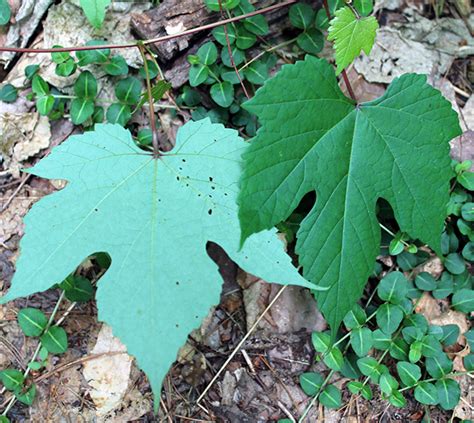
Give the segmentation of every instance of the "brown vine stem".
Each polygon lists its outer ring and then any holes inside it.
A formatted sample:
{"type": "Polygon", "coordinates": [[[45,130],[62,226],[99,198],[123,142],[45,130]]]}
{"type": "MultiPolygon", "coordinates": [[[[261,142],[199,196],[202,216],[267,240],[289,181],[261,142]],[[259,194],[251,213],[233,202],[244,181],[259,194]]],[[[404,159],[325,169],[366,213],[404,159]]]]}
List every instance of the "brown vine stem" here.
{"type": "MultiPolygon", "coordinates": [[[[219,21],[187,30],[178,33],[141,41],[143,45],[147,45],[154,44],[185,36],[194,34],[203,31],[212,29],[224,25],[251,17],[267,13],[296,3],[299,0],[287,0],[287,1],[242,15],[219,21]]],[[[125,44],[108,44],[93,46],[84,46],[53,48],[30,48],[0,47],[0,52],[33,53],[46,53],[63,52],[110,49],[114,49],[137,48],[139,43],[140,42],[132,42],[125,44]]]]}
{"type": "MultiPolygon", "coordinates": [[[[233,56],[232,49],[228,33],[227,26],[225,23],[223,26],[226,40],[227,47],[231,64],[238,78],[240,84],[245,95],[247,99],[250,99],[250,97],[242,79],[240,75],[239,70],[236,65],[233,56]]],[[[218,0],[221,17],[224,17],[224,13],[222,5],[222,0],[218,0]]]]}
{"type": "Polygon", "coordinates": [[[146,82],[148,99],[150,116],[150,121],[152,136],[153,155],[156,160],[160,155],[158,138],[156,124],[156,117],[154,107],[154,101],[151,84],[150,76],[146,54],[145,48],[143,44],[139,42],[137,45],[141,55],[144,64],[144,68],[146,77],[146,82]]]}
{"type": "MultiPolygon", "coordinates": [[[[341,73],[341,74],[343,78],[349,94],[352,99],[356,102],[357,102],[357,100],[354,92],[346,72],[344,69],[341,73]]],[[[328,20],[329,22],[331,19],[331,14],[328,3],[328,0],[323,0],[323,6],[325,10],[328,20]]]]}

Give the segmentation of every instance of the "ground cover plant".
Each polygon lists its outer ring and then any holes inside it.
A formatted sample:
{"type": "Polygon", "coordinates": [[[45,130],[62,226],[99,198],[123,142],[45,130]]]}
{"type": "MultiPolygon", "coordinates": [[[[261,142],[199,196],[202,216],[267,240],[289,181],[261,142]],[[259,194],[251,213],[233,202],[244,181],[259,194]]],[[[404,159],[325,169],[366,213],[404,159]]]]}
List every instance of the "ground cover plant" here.
{"type": "MultiPolygon", "coordinates": [[[[420,404],[452,411],[462,399],[458,378],[473,373],[472,329],[461,332],[457,324],[432,324],[417,308],[426,295],[445,302],[445,306],[468,317],[474,310],[474,295],[471,272],[474,242],[472,193],[474,185],[471,161],[452,161],[449,142],[462,134],[459,118],[450,101],[427,81],[427,76],[410,72],[393,79],[382,96],[370,101],[358,101],[348,74],[356,57],[371,55],[379,26],[371,2],[323,2],[322,7],[291,1],[261,9],[246,0],[204,1],[216,23],[190,32],[212,30],[196,51],[186,55],[188,81],[176,99],[151,46],[187,35],[189,31],[117,46],[98,36],[83,46],[53,46],[44,50],[1,47],[1,51],[51,54],[56,78],[76,77],[71,90],[66,93],[49,83],[39,65],[25,67],[26,99],[34,102],[37,113],[51,120],[69,119],[81,132],[66,139],[25,173],[39,178],[68,181],[64,188],[38,201],[27,214],[15,273],[2,304],[55,287],[61,294],[49,317],[35,306],[20,309],[16,319],[24,335],[38,340],[36,350],[24,370],[9,368],[0,371],[4,391],[10,392],[2,417],[4,422],[16,401],[31,406],[37,394],[37,380],[54,357],[68,351],[68,335],[62,326],[69,312],[57,320],[59,308],[65,299],[73,305],[96,301],[99,320],[108,323],[147,376],[154,395],[154,411],[158,411],[163,380],[191,331],[198,327],[218,301],[224,282],[207,250],[210,242],[219,245],[240,268],[266,281],[309,289],[329,326],[328,331],[314,332],[311,338],[320,370],[300,374],[300,388],[311,398],[297,419],[305,422],[317,402],[328,408],[344,408],[355,398],[377,398],[401,409],[407,405],[407,393],[420,404]],[[292,36],[257,53],[253,50],[272,29],[264,13],[287,8],[292,36]],[[183,108],[192,119],[178,129],[172,148],[163,148],[158,136],[157,112],[169,109],[174,117],[183,108]],[[119,50],[136,48],[143,63],[134,71],[119,50]],[[444,269],[437,277],[419,269],[437,255],[444,269]],[[462,357],[463,370],[455,370],[452,348],[461,341],[468,351],[462,357]],[[102,97],[99,81],[104,74],[112,81],[113,98],[102,97]],[[94,267],[94,278],[87,278],[77,268],[87,259],[94,267]],[[332,48],[331,58],[318,57],[325,43],[332,48]],[[277,52],[292,47],[294,61],[277,52]],[[145,112],[149,123],[139,126],[134,122],[145,112]],[[343,387],[335,382],[339,376],[345,379],[343,387]],[[353,397],[346,403],[343,389],[353,397]]],[[[89,23],[99,30],[105,21],[109,1],[80,1],[89,23]]],[[[12,83],[1,86],[0,101],[13,105],[22,94],[12,83]]],[[[0,1],[0,25],[10,22],[9,4],[0,1]]]]}

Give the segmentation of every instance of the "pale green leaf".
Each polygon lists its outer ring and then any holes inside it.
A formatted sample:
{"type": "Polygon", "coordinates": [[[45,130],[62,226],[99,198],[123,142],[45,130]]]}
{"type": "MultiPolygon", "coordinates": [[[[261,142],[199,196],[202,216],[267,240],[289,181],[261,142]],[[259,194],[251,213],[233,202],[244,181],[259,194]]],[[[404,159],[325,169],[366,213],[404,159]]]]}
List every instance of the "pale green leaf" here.
{"type": "Polygon", "coordinates": [[[92,25],[96,28],[100,28],[102,25],[105,18],[105,12],[108,5],[110,4],[111,0],[80,0],[81,6],[87,18],[92,25]]]}
{"type": "MultiPolygon", "coordinates": [[[[206,253],[206,244],[211,241],[220,245],[241,268],[268,281],[312,287],[294,267],[274,229],[251,237],[240,250],[240,230],[237,212],[237,190],[241,169],[241,155],[249,146],[233,131],[206,119],[198,122],[189,122],[179,130],[175,148],[156,159],[136,146],[129,132],[117,125],[96,125],[95,130],[70,138],[29,171],[43,178],[68,180],[66,188],[38,201],[25,218],[26,229],[20,245],[21,253],[10,290],[2,302],[48,289],[59,281],[63,281],[84,259],[96,252],[107,252],[111,257],[111,266],[99,282],[96,296],[99,320],[107,322],[147,374],[155,394],[159,394],[162,380],[191,330],[199,326],[211,307],[219,302],[222,284],[217,266],[206,253]]],[[[49,336],[45,340],[54,342],[49,336]]]]}
{"type": "Polygon", "coordinates": [[[334,330],[361,295],[365,284],[373,269],[380,245],[380,230],[376,215],[376,201],[382,197],[391,204],[401,230],[439,251],[451,175],[448,141],[460,133],[458,118],[451,105],[440,93],[427,84],[425,76],[411,74],[395,79],[380,99],[355,106],[339,89],[334,71],[325,60],[307,56],[305,60],[286,66],[273,78],[268,81],[243,108],[258,115],[262,125],[244,157],[244,171],[241,185],[239,214],[244,239],[251,234],[272,227],[290,216],[306,193],[317,191],[316,205],[302,222],[297,235],[296,250],[307,279],[330,289],[316,294],[320,309],[334,330]]]}
{"type": "Polygon", "coordinates": [[[376,32],[379,26],[376,18],[372,16],[359,18],[354,13],[348,6],[335,11],[335,17],[331,20],[328,32],[328,40],[334,41],[335,56],[336,60],[338,74],[351,63],[360,54],[362,50],[368,55],[370,52],[375,41],[376,32]]]}

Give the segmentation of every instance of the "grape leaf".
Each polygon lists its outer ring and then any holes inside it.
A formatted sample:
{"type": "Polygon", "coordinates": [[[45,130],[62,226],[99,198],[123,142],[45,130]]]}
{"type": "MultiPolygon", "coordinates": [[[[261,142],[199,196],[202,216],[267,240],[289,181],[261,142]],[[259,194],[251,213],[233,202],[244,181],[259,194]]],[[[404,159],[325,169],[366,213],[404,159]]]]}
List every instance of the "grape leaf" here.
{"type": "Polygon", "coordinates": [[[212,241],[220,245],[243,269],[268,281],[312,287],[294,268],[274,229],[251,237],[245,247],[239,250],[241,236],[236,204],[238,184],[241,171],[241,155],[249,146],[234,132],[207,119],[184,125],[179,131],[175,148],[156,159],[135,145],[129,132],[118,125],[96,125],[94,131],[71,137],[28,172],[49,179],[64,179],[68,181],[66,188],[37,202],[25,218],[26,229],[20,245],[21,253],[10,290],[1,302],[42,291],[63,280],[89,255],[101,251],[109,253],[113,263],[98,284],[97,297],[99,319],[111,325],[115,334],[127,345],[128,352],[136,357],[139,365],[147,374],[156,396],[160,391],[161,381],[190,331],[198,326],[211,307],[219,302],[222,281],[216,265],[206,253],[206,242],[212,241]]]}
{"type": "Polygon", "coordinates": [[[375,213],[377,200],[382,197],[392,205],[401,230],[426,243],[439,252],[451,175],[448,141],[461,133],[457,115],[439,92],[427,84],[425,75],[408,74],[394,80],[382,97],[374,101],[356,105],[341,93],[332,67],[324,60],[309,56],[305,60],[286,66],[242,106],[258,116],[262,125],[244,156],[244,169],[239,197],[239,217],[241,222],[243,238],[285,220],[296,208],[305,194],[315,190],[317,195],[316,204],[301,224],[297,237],[296,251],[308,280],[330,289],[315,294],[321,310],[334,330],[357,301],[372,270],[380,245],[380,231],[375,213]]]}
{"type": "Polygon", "coordinates": [[[371,50],[375,40],[376,32],[378,28],[378,22],[374,16],[360,18],[355,16],[354,12],[349,7],[345,7],[335,11],[335,17],[331,20],[328,32],[328,40],[334,40],[334,45],[337,68],[336,74],[338,74],[351,63],[360,54],[362,50],[368,55],[371,50]]]}
{"type": "Polygon", "coordinates": [[[100,28],[102,25],[105,18],[106,7],[110,4],[111,0],[80,0],[80,4],[87,18],[92,25],[96,28],[100,28]]]}

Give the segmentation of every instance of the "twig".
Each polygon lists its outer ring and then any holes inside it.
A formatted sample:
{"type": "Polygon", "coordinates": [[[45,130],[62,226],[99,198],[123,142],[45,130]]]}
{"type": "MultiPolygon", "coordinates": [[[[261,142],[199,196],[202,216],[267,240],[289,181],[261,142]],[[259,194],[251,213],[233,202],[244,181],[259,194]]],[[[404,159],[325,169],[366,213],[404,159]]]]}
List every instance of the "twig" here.
{"type": "Polygon", "coordinates": [[[158,158],[160,156],[156,123],[156,119],[154,107],[154,102],[151,85],[150,75],[146,55],[145,48],[143,44],[139,42],[138,47],[143,60],[146,79],[147,91],[149,107],[152,136],[153,154],[154,158],[158,158]]]}
{"type": "Polygon", "coordinates": [[[23,179],[20,184],[15,190],[12,195],[11,195],[3,206],[1,210],[1,212],[4,212],[9,206],[15,197],[23,187],[31,176],[31,174],[27,174],[23,179]]]}
{"type": "MultiPolygon", "coordinates": [[[[357,102],[354,92],[346,72],[344,69],[341,73],[350,96],[353,100],[357,102]]],[[[329,22],[331,19],[331,15],[328,3],[328,0],[323,0],[323,5],[329,22]]]]}
{"type": "MultiPolygon", "coordinates": [[[[285,7],[289,6],[297,2],[299,0],[287,0],[287,1],[242,15],[219,21],[198,27],[189,29],[176,34],[172,34],[142,41],[142,45],[149,45],[158,43],[212,29],[224,25],[251,17],[266,13],[285,7]]],[[[132,42],[124,44],[111,44],[91,46],[52,48],[27,48],[5,47],[0,47],[0,52],[33,53],[48,53],[61,52],[82,51],[91,50],[114,49],[119,49],[134,48],[138,47],[138,42],[132,42]]]]}
{"type": "Polygon", "coordinates": [[[274,298],[251,327],[243,338],[238,344],[234,350],[210,382],[206,387],[197,400],[198,406],[200,402],[205,396],[209,390],[213,385],[227,366],[232,360],[237,353],[258,325],[263,318],[268,312],[278,299],[285,290],[288,285],[284,285],[279,291],[274,298]]]}
{"type": "MultiPolygon", "coordinates": [[[[244,93],[248,100],[250,97],[244,84],[234,60],[232,50],[228,33],[227,26],[226,24],[223,25],[226,41],[227,47],[231,64],[238,78],[240,84],[244,93]]],[[[218,0],[221,17],[224,17],[222,5],[222,0],[218,0]]]]}

